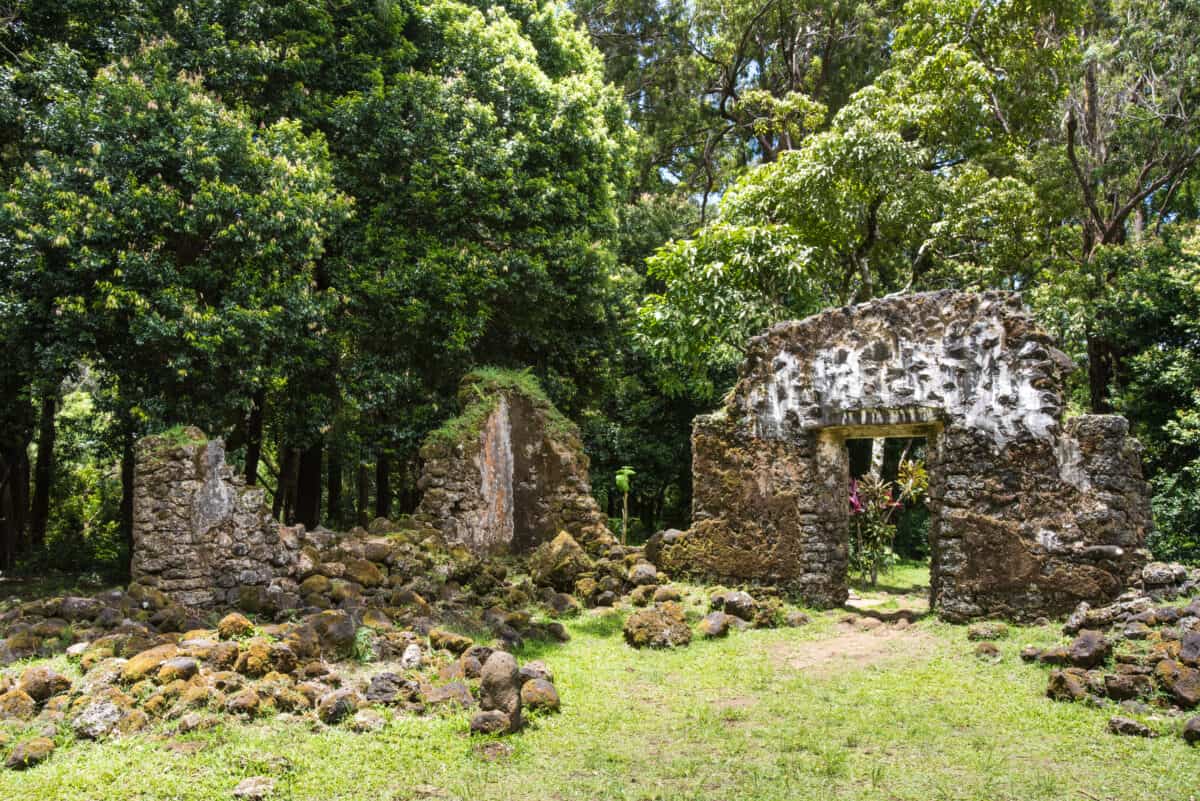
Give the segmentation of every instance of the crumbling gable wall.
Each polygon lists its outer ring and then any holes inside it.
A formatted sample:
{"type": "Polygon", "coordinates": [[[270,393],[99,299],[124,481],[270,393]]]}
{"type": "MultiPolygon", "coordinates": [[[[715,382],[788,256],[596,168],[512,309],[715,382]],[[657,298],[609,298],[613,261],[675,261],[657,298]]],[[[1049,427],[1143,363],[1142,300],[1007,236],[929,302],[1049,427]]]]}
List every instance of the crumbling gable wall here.
{"type": "Polygon", "coordinates": [[[458,393],[463,412],[429,437],[420,452],[425,466],[418,485],[424,495],[414,519],[436,527],[448,545],[460,545],[478,554],[528,551],[565,529],[583,543],[608,537],[607,527],[589,488],[588,461],[575,427],[552,406],[532,377],[524,373],[484,369],[465,376],[458,393]]]}
{"type": "Polygon", "coordinates": [[[1141,476],[1140,449],[1120,416],[1080,416],[1063,423],[1063,379],[1073,365],[1034,322],[1015,294],[942,292],[887,298],[777,325],[751,341],[736,387],[721,412],[696,419],[693,435],[693,528],[663,545],[662,567],[732,581],[759,581],[787,585],[816,605],[840,604],[847,596],[848,472],[845,439],[868,436],[927,436],[933,603],[948,620],[994,615],[1021,619],[1070,611],[1080,600],[1103,601],[1117,596],[1147,559],[1142,547],[1151,525],[1148,489],[1141,476]]]}
{"type": "Polygon", "coordinates": [[[233,605],[249,591],[296,591],[292,578],[300,546],[297,533],[276,523],[264,501],[265,489],[245,486],[225,460],[224,444],[219,440],[208,440],[198,428],[188,428],[142,439],[136,447],[132,573],[132,582],[160,590],[180,604],[199,607],[233,605]]]}

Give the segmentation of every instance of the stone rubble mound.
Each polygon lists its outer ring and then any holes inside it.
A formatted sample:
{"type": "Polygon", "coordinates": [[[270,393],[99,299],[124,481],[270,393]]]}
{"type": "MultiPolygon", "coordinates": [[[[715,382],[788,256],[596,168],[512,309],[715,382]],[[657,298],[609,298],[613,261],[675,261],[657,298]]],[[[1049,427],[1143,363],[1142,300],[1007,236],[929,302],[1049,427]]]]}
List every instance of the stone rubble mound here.
{"type": "Polygon", "coordinates": [[[1020,652],[1023,660],[1052,666],[1045,695],[1056,701],[1083,702],[1102,708],[1115,703],[1124,714],[1111,718],[1108,730],[1118,735],[1152,737],[1160,732],[1125,715],[1133,714],[1172,722],[1189,744],[1200,740],[1200,717],[1189,717],[1200,704],[1200,597],[1185,605],[1178,602],[1200,592],[1200,570],[1153,562],[1142,570],[1140,586],[1125,593],[1112,604],[1095,608],[1082,602],[1064,623],[1063,633],[1073,639],[1068,643],[1045,648],[1027,647],[1020,652]]]}

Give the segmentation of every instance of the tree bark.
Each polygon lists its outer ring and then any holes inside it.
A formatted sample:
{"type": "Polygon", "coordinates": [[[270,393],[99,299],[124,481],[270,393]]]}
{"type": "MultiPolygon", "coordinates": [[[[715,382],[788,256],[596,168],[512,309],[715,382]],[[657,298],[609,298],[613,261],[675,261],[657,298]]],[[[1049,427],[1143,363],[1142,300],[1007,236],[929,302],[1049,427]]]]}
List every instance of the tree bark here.
{"type": "Polygon", "coordinates": [[[326,517],[332,527],[339,530],[344,523],[343,516],[343,464],[340,448],[330,447],[327,462],[327,508],[326,517]]]}
{"type": "Polygon", "coordinates": [[[320,516],[322,485],[323,444],[319,441],[300,452],[295,498],[296,522],[303,524],[309,530],[316,528],[320,522],[320,516]]]}
{"type": "Polygon", "coordinates": [[[360,462],[357,467],[356,474],[356,503],[357,525],[365,528],[370,523],[368,510],[370,485],[369,480],[369,471],[366,463],[360,462]]]}
{"type": "Polygon", "coordinates": [[[10,570],[15,564],[18,535],[15,518],[16,505],[15,501],[16,473],[15,455],[12,450],[6,448],[0,454],[0,567],[10,570]]]}
{"type": "Polygon", "coordinates": [[[48,393],[42,398],[36,466],[34,472],[34,490],[30,518],[30,542],[31,550],[38,551],[44,547],[47,527],[51,492],[55,471],[55,460],[54,456],[56,435],[55,417],[57,409],[57,393],[48,393]]]}
{"type": "Polygon", "coordinates": [[[258,470],[261,457],[264,419],[265,395],[264,390],[259,390],[253,397],[251,410],[246,422],[246,443],[245,480],[247,485],[252,486],[258,484],[258,470]]]}
{"type": "Polygon", "coordinates": [[[276,492],[273,503],[273,516],[282,522],[289,524],[294,523],[293,514],[298,463],[297,450],[285,444],[283,448],[283,452],[276,492]]]}
{"type": "Polygon", "coordinates": [[[390,460],[386,453],[381,452],[377,455],[376,464],[376,493],[375,518],[388,518],[391,511],[390,466],[390,460]]]}
{"type": "Polygon", "coordinates": [[[0,565],[7,569],[15,566],[24,538],[26,511],[28,507],[28,468],[27,447],[17,443],[0,450],[0,565]]]}

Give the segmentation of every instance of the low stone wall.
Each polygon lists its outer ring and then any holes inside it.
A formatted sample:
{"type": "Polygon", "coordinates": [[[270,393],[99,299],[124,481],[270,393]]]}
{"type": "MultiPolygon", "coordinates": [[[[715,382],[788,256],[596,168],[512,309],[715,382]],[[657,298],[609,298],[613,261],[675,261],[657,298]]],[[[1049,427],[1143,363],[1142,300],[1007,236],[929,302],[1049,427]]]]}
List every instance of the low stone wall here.
{"type": "Polygon", "coordinates": [[[247,600],[247,596],[266,593],[296,593],[294,574],[300,547],[298,531],[280,525],[271,517],[263,488],[247,487],[226,463],[223,442],[207,439],[199,429],[189,428],[176,433],[144,438],[136,447],[132,573],[133,583],[160,590],[178,603],[197,607],[226,606],[247,600]]]}
{"type": "Polygon", "coordinates": [[[611,539],[604,518],[591,494],[587,460],[577,434],[542,396],[522,389],[523,382],[468,375],[459,394],[464,406],[462,416],[431,436],[421,450],[425,468],[418,485],[424,494],[414,519],[437,529],[448,545],[460,545],[479,555],[528,551],[564,530],[584,544],[611,539]]]}

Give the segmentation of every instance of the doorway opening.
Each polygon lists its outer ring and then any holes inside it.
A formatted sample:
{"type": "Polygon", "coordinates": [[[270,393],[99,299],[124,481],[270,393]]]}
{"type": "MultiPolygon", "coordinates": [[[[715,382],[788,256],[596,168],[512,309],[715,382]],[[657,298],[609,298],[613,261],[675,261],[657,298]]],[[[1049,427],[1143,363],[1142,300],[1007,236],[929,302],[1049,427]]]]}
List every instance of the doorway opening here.
{"type": "Polygon", "coordinates": [[[886,610],[920,605],[925,610],[930,596],[931,547],[929,534],[932,517],[928,501],[931,469],[936,461],[937,436],[941,425],[928,423],[899,425],[859,425],[825,429],[821,434],[841,447],[840,469],[844,471],[846,512],[842,540],[846,545],[846,580],[850,606],[886,610]]]}

